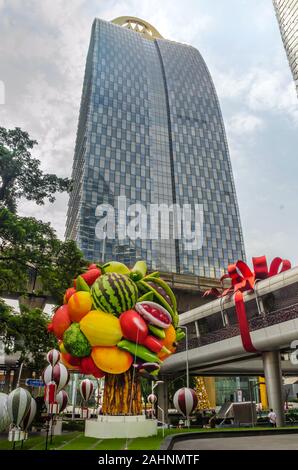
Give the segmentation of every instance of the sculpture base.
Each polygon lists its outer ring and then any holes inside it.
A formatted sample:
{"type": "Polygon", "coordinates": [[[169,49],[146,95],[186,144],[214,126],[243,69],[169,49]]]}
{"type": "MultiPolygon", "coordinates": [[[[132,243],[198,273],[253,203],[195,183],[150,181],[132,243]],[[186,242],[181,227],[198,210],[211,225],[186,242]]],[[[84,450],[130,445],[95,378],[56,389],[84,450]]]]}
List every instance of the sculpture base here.
{"type": "Polygon", "coordinates": [[[113,416],[103,415],[105,416],[100,416],[96,419],[88,419],[85,423],[85,437],[92,437],[104,439],[111,438],[126,438],[149,437],[157,434],[157,420],[147,419],[146,420],[145,415],[129,416],[113,416]]]}

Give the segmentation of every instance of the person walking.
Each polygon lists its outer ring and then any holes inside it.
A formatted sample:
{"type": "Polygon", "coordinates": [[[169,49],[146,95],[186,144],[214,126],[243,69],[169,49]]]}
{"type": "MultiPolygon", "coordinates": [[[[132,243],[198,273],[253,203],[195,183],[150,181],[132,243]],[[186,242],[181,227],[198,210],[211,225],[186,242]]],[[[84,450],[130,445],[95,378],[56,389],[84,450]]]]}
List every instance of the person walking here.
{"type": "Polygon", "coordinates": [[[270,411],[268,415],[269,420],[272,426],[272,427],[276,427],[276,422],[277,418],[276,413],[272,410],[274,409],[270,409],[270,411]]]}

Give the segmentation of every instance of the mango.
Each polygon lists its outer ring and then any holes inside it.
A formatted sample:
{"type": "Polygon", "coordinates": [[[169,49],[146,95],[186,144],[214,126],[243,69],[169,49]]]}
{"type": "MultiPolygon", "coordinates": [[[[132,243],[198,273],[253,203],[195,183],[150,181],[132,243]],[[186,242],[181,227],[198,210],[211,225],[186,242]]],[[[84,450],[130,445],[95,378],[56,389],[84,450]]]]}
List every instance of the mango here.
{"type": "Polygon", "coordinates": [[[121,339],[123,335],[122,332],[119,319],[113,315],[108,313],[103,312],[98,310],[92,310],[85,316],[84,316],[80,322],[80,328],[83,333],[86,337],[92,346],[113,346],[117,344],[121,339]]]}
{"type": "Polygon", "coordinates": [[[92,306],[92,301],[90,293],[85,291],[80,291],[75,293],[69,298],[68,303],[68,311],[70,318],[73,322],[78,322],[91,310],[92,306]]]}

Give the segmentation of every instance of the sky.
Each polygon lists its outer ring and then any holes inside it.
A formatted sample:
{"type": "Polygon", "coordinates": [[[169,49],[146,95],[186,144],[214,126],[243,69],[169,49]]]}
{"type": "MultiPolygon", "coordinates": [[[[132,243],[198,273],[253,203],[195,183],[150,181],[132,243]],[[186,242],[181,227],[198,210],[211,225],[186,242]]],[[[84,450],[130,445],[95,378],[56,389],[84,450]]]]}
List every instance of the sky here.
{"type": "MultiPolygon", "coordinates": [[[[297,212],[298,190],[298,102],[293,81],[281,39],[271,0],[119,0],[0,0],[0,97],[5,90],[5,103],[0,105],[0,125],[9,128],[19,126],[40,143],[33,154],[41,160],[43,170],[70,177],[71,172],[84,70],[92,22],[95,17],[109,20],[126,15],[141,17],[154,25],[164,38],[193,45],[201,52],[211,72],[219,98],[226,128],[242,223],[247,259],[250,263],[252,256],[267,255],[268,259],[278,256],[290,259],[294,265],[298,263],[298,221],[297,212]]],[[[20,201],[19,214],[51,222],[60,238],[64,237],[68,195],[58,195],[56,203],[39,206],[27,201],[20,201]]]]}

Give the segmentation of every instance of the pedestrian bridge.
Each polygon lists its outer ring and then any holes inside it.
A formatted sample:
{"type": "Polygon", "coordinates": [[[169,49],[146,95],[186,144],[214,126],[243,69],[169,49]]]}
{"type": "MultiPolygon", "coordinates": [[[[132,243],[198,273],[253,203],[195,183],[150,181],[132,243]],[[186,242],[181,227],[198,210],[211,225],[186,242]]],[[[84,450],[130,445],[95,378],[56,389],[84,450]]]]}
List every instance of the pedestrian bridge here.
{"type": "Polygon", "coordinates": [[[175,354],[166,360],[162,368],[162,373],[166,375],[179,375],[179,373],[185,373],[187,356],[191,375],[230,375],[264,375],[263,353],[267,351],[280,351],[282,375],[298,375],[298,364],[292,363],[291,359],[296,358],[295,351],[291,346],[292,342],[296,340],[298,345],[298,267],[296,267],[256,283],[254,291],[248,291],[244,293],[244,299],[251,340],[256,351],[252,353],[247,352],[243,346],[237,317],[235,309],[234,296],[217,299],[199,307],[180,314],[180,325],[187,327],[188,339],[188,349],[186,345],[186,339],[180,343],[175,354]]]}

